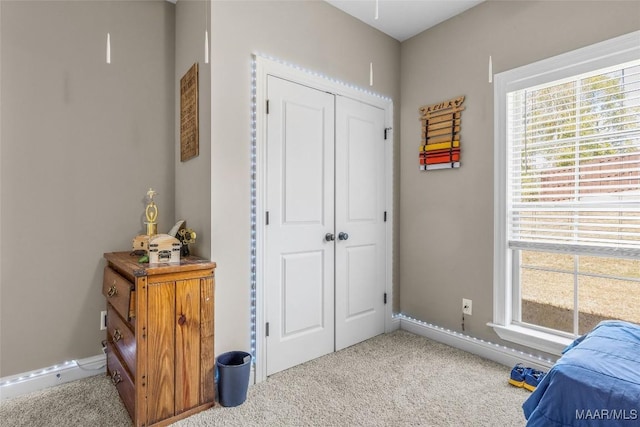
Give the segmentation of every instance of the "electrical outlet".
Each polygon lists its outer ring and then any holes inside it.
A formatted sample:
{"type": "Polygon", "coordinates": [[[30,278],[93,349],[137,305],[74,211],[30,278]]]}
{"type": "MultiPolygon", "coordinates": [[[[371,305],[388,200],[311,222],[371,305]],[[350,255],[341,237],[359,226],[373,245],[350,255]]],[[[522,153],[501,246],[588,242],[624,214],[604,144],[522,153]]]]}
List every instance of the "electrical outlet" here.
{"type": "Polygon", "coordinates": [[[463,298],[462,303],[462,310],[463,314],[470,315],[472,315],[472,300],[463,298]]]}
{"type": "Polygon", "coordinates": [[[100,314],[100,330],[106,330],[107,328],[107,311],[101,311],[100,314]]]}

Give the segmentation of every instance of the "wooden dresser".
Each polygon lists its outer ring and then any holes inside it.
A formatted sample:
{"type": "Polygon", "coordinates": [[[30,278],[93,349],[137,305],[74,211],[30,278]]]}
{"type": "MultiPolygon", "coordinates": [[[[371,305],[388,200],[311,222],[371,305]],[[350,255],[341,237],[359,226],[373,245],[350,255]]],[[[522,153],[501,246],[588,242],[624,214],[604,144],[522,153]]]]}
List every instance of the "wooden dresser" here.
{"type": "Polygon", "coordinates": [[[182,259],[180,264],[139,264],[137,256],[132,256],[127,252],[105,253],[108,264],[105,268],[102,291],[107,301],[107,373],[111,378],[136,426],[166,425],[213,406],[215,401],[214,366],[214,277],[215,263],[191,256],[182,259]]]}

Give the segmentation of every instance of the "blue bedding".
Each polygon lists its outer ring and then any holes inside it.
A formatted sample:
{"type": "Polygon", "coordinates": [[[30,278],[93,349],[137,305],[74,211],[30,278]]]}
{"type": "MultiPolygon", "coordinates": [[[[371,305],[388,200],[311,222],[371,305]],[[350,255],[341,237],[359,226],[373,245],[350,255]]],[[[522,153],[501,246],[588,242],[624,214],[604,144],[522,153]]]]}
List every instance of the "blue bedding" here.
{"type": "Polygon", "coordinates": [[[640,325],[617,321],[603,321],[587,334],[577,339],[563,351],[563,355],[556,363],[527,400],[522,404],[528,427],[585,426],[594,427],[598,426],[607,427],[617,426],[628,427],[640,425],[640,325]]]}

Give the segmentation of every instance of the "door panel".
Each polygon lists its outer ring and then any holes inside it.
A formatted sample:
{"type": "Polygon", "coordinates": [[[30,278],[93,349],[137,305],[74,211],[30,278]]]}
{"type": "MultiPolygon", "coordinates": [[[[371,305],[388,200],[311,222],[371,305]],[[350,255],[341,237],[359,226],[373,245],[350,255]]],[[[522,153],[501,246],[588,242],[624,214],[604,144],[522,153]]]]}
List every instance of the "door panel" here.
{"type": "Polygon", "coordinates": [[[282,256],[283,264],[282,302],[283,328],[281,334],[283,339],[295,339],[297,335],[313,333],[324,327],[325,322],[324,315],[327,308],[324,299],[324,259],[322,250],[306,253],[286,254],[282,256]]]}
{"type": "Polygon", "coordinates": [[[348,117],[342,117],[343,120],[347,120],[347,135],[340,135],[348,145],[339,149],[339,153],[346,153],[346,158],[341,160],[341,164],[346,167],[346,182],[336,181],[340,184],[346,185],[346,191],[345,200],[347,204],[347,222],[353,222],[358,221],[375,222],[378,211],[380,197],[377,177],[384,172],[378,169],[378,153],[373,143],[376,131],[380,133],[380,125],[369,120],[365,120],[353,114],[348,117]]]}
{"type": "Polygon", "coordinates": [[[288,100],[282,104],[283,123],[282,128],[285,133],[282,140],[283,160],[283,167],[282,188],[284,208],[283,221],[287,224],[295,223],[322,224],[323,216],[325,174],[324,153],[324,132],[314,132],[314,127],[308,128],[302,124],[308,123],[317,125],[319,131],[323,126],[326,112],[324,108],[314,105],[309,105],[309,101],[305,99],[302,103],[296,100],[288,100]]]}
{"type": "Polygon", "coordinates": [[[384,332],[384,298],[386,270],[385,264],[384,187],[384,124],[385,115],[384,110],[345,97],[336,97],[336,189],[335,193],[336,213],[336,235],[347,232],[348,238],[336,241],[335,290],[336,351],[384,332]]]}
{"type": "Polygon", "coordinates": [[[267,80],[267,91],[270,109],[267,119],[267,160],[266,209],[269,213],[269,223],[265,229],[266,320],[269,324],[269,335],[266,339],[267,376],[334,351],[334,243],[325,241],[324,235],[334,231],[334,99],[333,95],[271,76],[267,80]]]}
{"type": "Polygon", "coordinates": [[[376,266],[375,264],[377,245],[349,246],[345,251],[347,257],[345,265],[348,267],[345,294],[347,299],[346,304],[346,312],[345,316],[347,321],[357,317],[371,315],[378,301],[379,295],[375,295],[370,292],[370,284],[375,282],[376,266]]]}

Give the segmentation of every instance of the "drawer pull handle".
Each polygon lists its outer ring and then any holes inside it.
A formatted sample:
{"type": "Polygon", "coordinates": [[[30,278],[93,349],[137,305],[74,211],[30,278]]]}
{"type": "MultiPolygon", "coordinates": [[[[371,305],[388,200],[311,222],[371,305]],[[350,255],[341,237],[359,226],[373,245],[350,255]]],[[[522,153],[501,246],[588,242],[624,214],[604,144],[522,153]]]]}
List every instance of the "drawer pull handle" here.
{"type": "Polygon", "coordinates": [[[116,385],[123,381],[122,380],[120,373],[116,370],[115,369],[112,373],[111,378],[114,385],[116,385]]]}
{"type": "Polygon", "coordinates": [[[113,340],[114,342],[118,342],[119,340],[123,338],[123,336],[120,330],[119,329],[115,329],[113,333],[113,340]]]}
{"type": "Polygon", "coordinates": [[[118,291],[114,283],[109,289],[107,293],[107,294],[109,297],[113,297],[113,296],[117,295],[118,291]]]}

